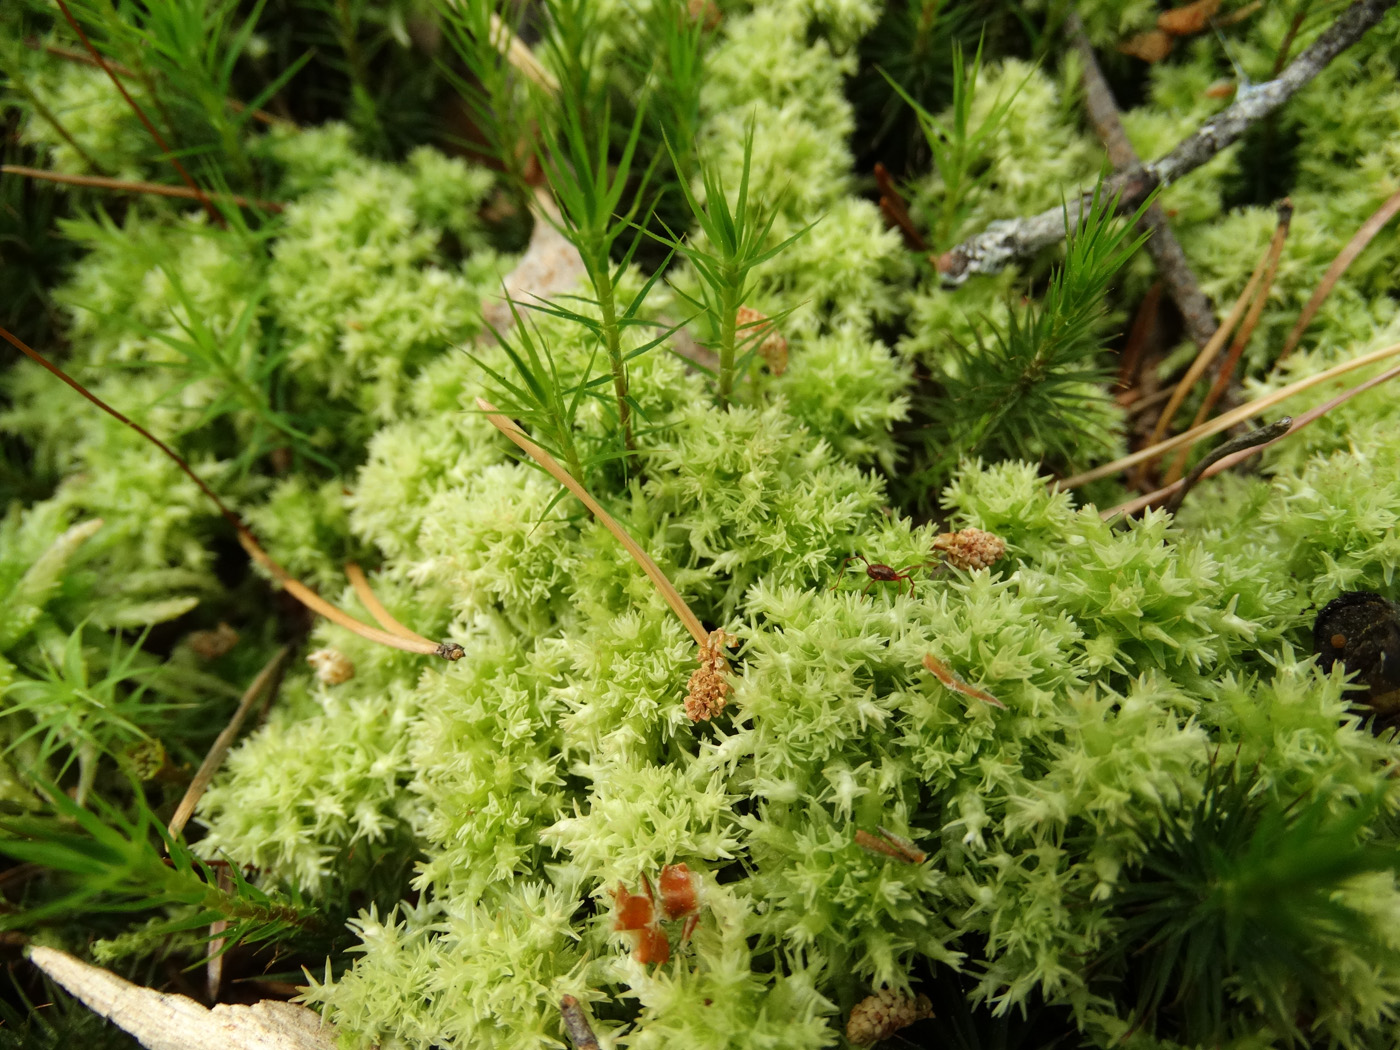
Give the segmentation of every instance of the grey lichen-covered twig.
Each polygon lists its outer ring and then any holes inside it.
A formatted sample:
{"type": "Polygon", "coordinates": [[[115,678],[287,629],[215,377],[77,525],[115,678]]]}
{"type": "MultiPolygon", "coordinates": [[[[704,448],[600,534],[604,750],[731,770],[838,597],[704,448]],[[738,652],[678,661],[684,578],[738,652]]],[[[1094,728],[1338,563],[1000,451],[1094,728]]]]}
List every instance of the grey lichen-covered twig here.
{"type": "MultiPolygon", "coordinates": [[[[1276,110],[1320,73],[1335,57],[1355,43],[1393,7],[1397,0],[1357,0],[1276,78],[1252,87],[1242,86],[1234,102],[1158,160],[1121,172],[1106,181],[1101,192],[1118,196],[1119,213],[1136,208],[1156,187],[1169,185],[1199,167],[1242,137],[1251,126],[1276,110]]],[[[938,257],[935,263],[945,284],[957,286],[973,274],[995,274],[1014,261],[1060,241],[1066,234],[1066,208],[1056,207],[1034,216],[994,222],[984,231],[938,257]]],[[[1085,193],[1067,205],[1070,228],[1080,222],[1093,196],[1085,193]]]]}
{"type": "MultiPolygon", "coordinates": [[[[1204,346],[1219,326],[1208,298],[1202,291],[1182,247],[1172,231],[1160,205],[1153,203],[1139,225],[1153,233],[1144,247],[1155,263],[1168,293],[1180,311],[1188,336],[1199,346],[1204,346]]],[[[1082,59],[1086,110],[1115,170],[1121,172],[1141,167],[1141,162],[1124,129],[1112,91],[1103,75],[1079,15],[1072,11],[1065,22],[1070,41],[1082,59]]]]}

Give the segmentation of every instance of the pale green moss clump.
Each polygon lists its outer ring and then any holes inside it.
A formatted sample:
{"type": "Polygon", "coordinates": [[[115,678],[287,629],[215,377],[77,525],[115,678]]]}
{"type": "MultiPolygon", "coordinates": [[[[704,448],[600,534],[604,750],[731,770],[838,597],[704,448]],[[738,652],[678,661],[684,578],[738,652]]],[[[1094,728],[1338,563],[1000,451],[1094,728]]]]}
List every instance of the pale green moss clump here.
{"type": "MultiPolygon", "coordinates": [[[[693,347],[676,338],[627,359],[638,449],[623,453],[588,287],[526,317],[563,390],[592,382],[568,434],[587,454],[587,486],[666,573],[706,627],[733,635],[725,709],[694,723],[684,707],[696,642],[611,534],[491,426],[476,398],[510,402],[514,345],[482,337],[481,308],[512,263],[493,249],[481,211],[497,184],[487,170],[420,148],[399,164],[364,158],[343,126],[271,133],[255,147],[289,207],[259,228],[214,229],[199,212],[153,204],[69,224],[85,253],[63,290],[74,374],[161,433],[184,433],[198,472],[239,507],[274,556],[352,614],[369,619],[341,568],[361,559],[385,608],[415,631],[464,647],[453,665],[389,649],[320,620],[310,643],[336,652],[337,676],[292,670],[267,718],[232,753],[199,807],[200,850],[345,915],[356,944],[309,976],[305,995],[352,1047],[538,1050],[564,1045],[560,998],[580,999],[603,1046],[707,1050],[842,1047],[850,1009],[873,992],[937,992],[931,1040],[1002,1015],[1045,1013],[1089,1047],[1386,1046],[1400,1000],[1397,738],[1366,725],[1339,667],[1325,675],[1310,654],[1315,609],[1348,589],[1395,594],[1400,560],[1400,409],[1381,392],[1361,398],[1266,456],[1258,476],[1203,483],[1176,518],[1158,510],[1111,524],[1021,460],[944,456],[965,418],[929,397],[931,374],[972,384],[984,349],[1031,314],[1025,269],[948,290],[903,246],[851,172],[853,46],[880,16],[868,0],[788,0],[727,12],[707,46],[697,154],[776,208],[773,242],[810,230],[754,270],[749,306],[777,317],[790,354],[786,372],[750,365],[723,409],[693,347]],[[661,921],[669,960],[652,962],[618,921],[618,901],[677,863],[694,873],[696,929],[661,921]],[[958,568],[936,555],[939,533],[969,527],[993,533],[1007,550],[991,567],[958,568]],[[861,558],[908,573],[892,582],[867,575],[861,558]]],[[[12,371],[3,423],[62,484],[0,524],[0,688],[20,703],[0,732],[21,759],[54,714],[63,653],[113,645],[91,677],[122,671],[120,631],[237,605],[210,549],[223,526],[189,481],[105,416],[50,411],[49,376],[12,371]]],[[[1255,345],[1275,347],[1343,237],[1394,188],[1395,135],[1324,119],[1331,92],[1389,122],[1400,103],[1382,32],[1304,91],[1288,117],[1327,132],[1299,149],[1295,228],[1255,345]]],[[[975,77],[974,122],[1014,98],[949,244],[999,218],[1042,210],[1093,181],[1101,161],[1062,71],[999,57],[975,77]]],[[[1237,292],[1273,225],[1267,208],[1228,209],[1239,158],[1229,152],[1162,197],[1216,302],[1237,292]]],[[[1393,237],[1349,270],[1301,351],[1256,393],[1395,340],[1393,237]]],[[[1202,119],[1217,57],[1204,37],[1150,73],[1150,98],[1125,120],[1140,150],[1154,156],[1202,119]]],[[[198,664],[183,636],[160,666],[162,699],[197,696],[216,670],[235,681],[273,641],[256,620],[244,655],[198,664]]],[[[87,790],[117,721],[63,722],[39,757],[55,779],[77,761],[87,790]]],[[[679,263],[645,300],[646,325],[622,329],[626,352],[684,316],[701,278],[679,263]]],[[[1076,372],[1086,411],[1078,457],[1100,461],[1124,443],[1123,410],[1076,372]]],[[[1090,35],[1101,45],[1150,24],[1151,4],[1085,4],[1090,35]]],[[[1270,8],[1238,45],[1243,66],[1261,76],[1287,20],[1270,8]]],[[[1098,304],[1081,312],[1089,361],[1124,318],[1098,304]]],[[[914,215],[931,222],[949,188],[937,172],[911,187],[914,215]]],[[[0,797],[33,805],[15,758],[5,758],[0,797]]],[[[165,714],[136,709],[133,741],[159,737],[165,714]]],[[[624,303],[648,277],[634,261],[617,275],[624,303]]],[[[74,167],[63,146],[27,124],[29,140],[74,167]]],[[[82,76],[42,88],[56,99],[81,97],[82,76]]]]}

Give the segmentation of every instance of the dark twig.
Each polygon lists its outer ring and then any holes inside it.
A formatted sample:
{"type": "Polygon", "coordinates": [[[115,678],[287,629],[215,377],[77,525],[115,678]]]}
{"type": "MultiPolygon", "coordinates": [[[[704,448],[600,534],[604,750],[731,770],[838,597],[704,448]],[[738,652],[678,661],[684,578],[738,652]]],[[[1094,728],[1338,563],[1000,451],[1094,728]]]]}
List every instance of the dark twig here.
{"type": "MultiPolygon", "coordinates": [[[[1195,169],[1241,138],[1250,127],[1279,108],[1321,72],[1338,55],[1355,43],[1393,7],[1397,0],[1357,0],[1275,79],[1253,87],[1241,87],[1234,102],[1157,161],[1115,174],[1099,191],[1118,198],[1118,213],[1134,210],[1157,186],[1169,185],[1195,169]]],[[[934,260],[945,284],[960,285],[969,275],[998,273],[1016,259],[1028,256],[1065,238],[1066,211],[1058,205],[1036,216],[993,222],[982,232],[934,260]]],[[[1075,229],[1092,202],[1092,194],[1084,194],[1069,204],[1068,226],[1075,229]]]]}
{"type": "Polygon", "coordinates": [[[225,220],[174,153],[163,137],[129,93],[118,76],[90,40],[63,0],[56,1],[66,20],[96,63],[106,74],[160,148],[185,183],[203,205],[214,223],[221,227],[226,225],[225,220]]]}
{"type": "MultiPolygon", "coordinates": [[[[1150,229],[1152,234],[1144,246],[1156,265],[1168,292],[1180,311],[1188,335],[1198,347],[1205,345],[1219,326],[1208,298],[1202,291],[1179,242],[1172,231],[1160,204],[1153,203],[1139,224],[1139,228],[1150,229]]],[[[1141,161],[1125,132],[1112,91],[1103,75],[1079,15],[1071,11],[1065,22],[1070,41],[1082,58],[1086,110],[1115,170],[1121,172],[1140,168],[1141,161]]]]}
{"type": "MultiPolygon", "coordinates": [[[[1203,422],[1221,399],[1232,381],[1240,359],[1249,343],[1267,302],[1278,267],[1289,230],[1294,209],[1290,199],[1286,198],[1277,206],[1278,222],[1267,253],[1265,270],[1258,290],[1244,318],[1205,398],[1198,407],[1191,425],[1196,426],[1203,422]]],[[[1164,481],[1171,482],[1180,477],[1188,454],[1188,449],[1181,449],[1165,474],[1164,481]]]]}
{"type": "Polygon", "coordinates": [[[1167,499],[1163,505],[1164,510],[1175,514],[1187,494],[1204,475],[1211,466],[1233,454],[1264,445],[1289,433],[1294,419],[1286,416],[1274,423],[1265,425],[1220,446],[1205,456],[1167,499]]]}
{"type": "Polygon", "coordinates": [[[883,164],[877,162],[874,167],[874,175],[880,194],[879,206],[882,213],[890,224],[900,229],[904,236],[907,246],[913,250],[923,252],[928,251],[928,246],[910,217],[904,201],[888,171],[883,164]]]}
{"type": "MultiPolygon", "coordinates": [[[[27,37],[24,44],[32,50],[40,50],[59,58],[100,68],[100,64],[88,53],[50,43],[41,43],[37,37],[27,37]]],[[[255,109],[250,112],[251,118],[268,126],[279,126],[294,130],[300,130],[299,126],[292,120],[273,114],[261,109],[255,109]]],[[[138,78],[138,74],[123,65],[109,60],[106,64],[109,72],[123,77],[138,78]]],[[[238,99],[228,98],[225,103],[235,112],[241,113],[247,111],[247,105],[238,99]]]]}
{"type": "Polygon", "coordinates": [[[560,1008],[563,1022],[567,1035],[577,1050],[599,1050],[599,1044],[578,1000],[569,994],[561,997],[560,1008]]]}

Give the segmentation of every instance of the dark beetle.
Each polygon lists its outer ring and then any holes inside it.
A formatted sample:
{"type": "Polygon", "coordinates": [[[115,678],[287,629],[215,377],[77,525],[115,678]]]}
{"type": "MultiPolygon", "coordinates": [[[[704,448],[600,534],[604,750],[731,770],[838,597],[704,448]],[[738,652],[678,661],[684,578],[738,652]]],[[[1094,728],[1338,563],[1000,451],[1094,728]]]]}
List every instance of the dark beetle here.
{"type": "Polygon", "coordinates": [[[1355,695],[1356,701],[1371,709],[1378,717],[1378,724],[1394,725],[1400,713],[1400,605],[1372,592],[1356,591],[1344,593],[1326,605],[1317,616],[1312,636],[1321,669],[1328,671],[1340,660],[1357,685],[1366,686],[1366,691],[1355,695]]]}

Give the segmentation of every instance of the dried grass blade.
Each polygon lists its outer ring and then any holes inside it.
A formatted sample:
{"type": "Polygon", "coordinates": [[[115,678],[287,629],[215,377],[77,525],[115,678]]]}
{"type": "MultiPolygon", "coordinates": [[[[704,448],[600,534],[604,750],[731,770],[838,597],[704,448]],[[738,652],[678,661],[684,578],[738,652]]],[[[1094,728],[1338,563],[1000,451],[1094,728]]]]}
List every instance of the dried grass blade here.
{"type": "Polygon", "coordinates": [[[1343,274],[1386,224],[1400,212],[1400,190],[1389,198],[1361,226],[1331,264],[1301,313],[1295,326],[1288,336],[1276,362],[1284,360],[1295,348],[1320,307],[1327,298],[1343,274]]]}
{"type": "Polygon", "coordinates": [[[424,640],[421,636],[404,625],[389,613],[379,601],[370,588],[362,569],[356,563],[348,563],[345,568],[346,575],[362,604],[380,626],[391,633],[405,639],[424,640]]]}
{"type": "Polygon", "coordinates": [[[488,420],[582,502],[612,534],[642,568],[672,609],[700,646],[707,646],[710,636],[671,582],[651,558],[578,482],[549,453],[529,439],[517,424],[489,402],[477,397],[477,404],[488,420]]]}
{"type": "Polygon", "coordinates": [[[215,740],[187,788],[168,825],[169,836],[172,840],[179,836],[239,732],[254,703],[280,674],[291,651],[290,646],[282,646],[258,673],[241,698],[238,706],[228,723],[215,740]]]}
{"type": "Polygon", "coordinates": [[[1358,357],[1296,382],[1215,418],[1197,427],[1109,463],[1063,480],[1052,482],[1057,491],[1068,490],[1113,475],[1147,460],[1228,429],[1298,394],[1349,372],[1400,354],[1400,342],[1358,357]]]}
{"type": "MultiPolygon", "coordinates": [[[[1325,403],[1307,411],[1294,419],[1287,432],[1266,442],[1221,458],[1201,473],[1200,480],[1211,477],[1236,465],[1306,427],[1335,407],[1372,388],[1400,376],[1400,366],[1389,370],[1346,391],[1325,403]]],[[[1118,515],[1137,513],[1171,496],[1182,488],[1184,482],[1179,481],[1114,507],[1101,513],[1101,519],[1108,520],[1118,515]]]]}

